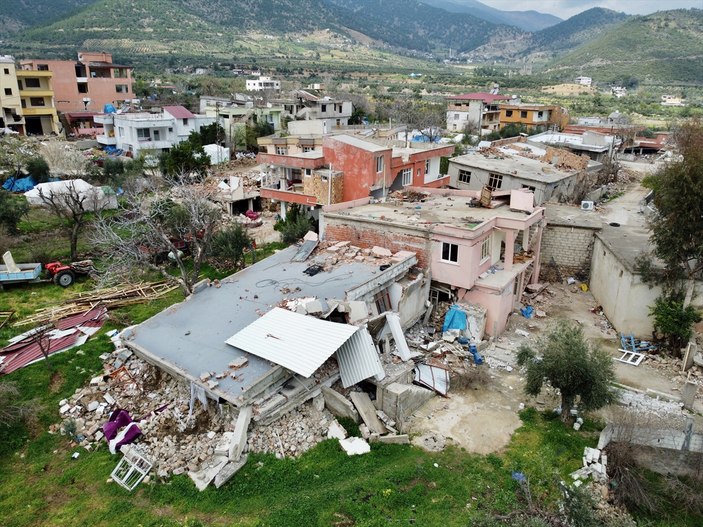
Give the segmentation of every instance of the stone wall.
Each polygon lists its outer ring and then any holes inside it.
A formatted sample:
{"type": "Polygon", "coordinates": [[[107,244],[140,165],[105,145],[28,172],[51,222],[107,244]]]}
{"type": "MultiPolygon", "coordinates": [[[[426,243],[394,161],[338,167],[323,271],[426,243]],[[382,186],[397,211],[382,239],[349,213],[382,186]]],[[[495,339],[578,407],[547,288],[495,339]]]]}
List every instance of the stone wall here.
{"type": "Polygon", "coordinates": [[[571,226],[564,226],[556,224],[548,224],[542,236],[541,255],[542,266],[541,279],[555,280],[547,273],[553,273],[552,258],[563,278],[577,275],[586,280],[590,274],[591,260],[595,236],[597,229],[571,226]]]}
{"type": "Polygon", "coordinates": [[[324,222],[324,238],[331,243],[342,241],[349,241],[352,245],[363,248],[371,248],[375,246],[383,247],[390,250],[394,253],[400,251],[410,251],[416,254],[419,268],[428,270],[431,257],[431,247],[429,238],[422,233],[412,234],[413,231],[401,229],[385,224],[360,221],[350,218],[338,218],[325,215],[324,222]]]}
{"type": "Polygon", "coordinates": [[[569,170],[585,170],[588,166],[590,160],[589,156],[576,154],[562,148],[556,148],[548,146],[542,160],[548,162],[557,167],[569,170]]]}

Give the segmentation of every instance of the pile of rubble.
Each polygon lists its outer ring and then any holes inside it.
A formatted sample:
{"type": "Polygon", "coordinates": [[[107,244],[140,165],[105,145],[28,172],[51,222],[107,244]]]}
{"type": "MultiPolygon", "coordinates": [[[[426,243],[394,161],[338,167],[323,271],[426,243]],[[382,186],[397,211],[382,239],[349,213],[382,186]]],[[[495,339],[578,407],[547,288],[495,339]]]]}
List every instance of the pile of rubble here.
{"type": "Polygon", "coordinates": [[[599,483],[607,483],[608,479],[607,472],[607,455],[600,450],[588,447],[585,447],[582,459],[583,467],[570,474],[574,481],[573,485],[577,487],[583,484],[584,481],[590,478],[599,483]]]}
{"type": "Polygon", "coordinates": [[[326,439],[330,425],[336,421],[330,412],[324,408],[324,402],[321,396],[312,401],[304,404],[286,414],[269,426],[257,426],[249,434],[248,441],[249,451],[255,452],[274,453],[278,458],[299,456],[320,442],[326,439]]]}
{"type": "Polygon", "coordinates": [[[657,398],[641,393],[630,390],[620,390],[618,394],[619,400],[619,404],[628,408],[634,413],[647,416],[653,416],[659,418],[670,417],[674,417],[683,415],[683,402],[672,401],[661,398],[657,398]]]}

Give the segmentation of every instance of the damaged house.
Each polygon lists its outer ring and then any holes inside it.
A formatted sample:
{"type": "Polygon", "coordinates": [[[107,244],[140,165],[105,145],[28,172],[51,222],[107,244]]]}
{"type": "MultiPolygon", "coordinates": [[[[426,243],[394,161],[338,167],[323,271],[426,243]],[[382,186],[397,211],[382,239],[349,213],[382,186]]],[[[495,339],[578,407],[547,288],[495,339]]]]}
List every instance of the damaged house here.
{"type": "Polygon", "coordinates": [[[432,391],[412,384],[414,367],[402,330],[418,321],[427,309],[430,282],[418,265],[416,254],[407,251],[365,250],[345,242],[322,248],[314,234],[298,247],[290,247],[223,280],[201,283],[190,297],[138,325],[124,330],[120,337],[126,347],[144,361],[191,386],[191,409],[194,401],[216,401],[237,415],[234,433],[240,455],[246,444],[250,420],[257,426],[267,426],[311,399],[321,400],[332,413],[364,421],[370,432],[382,437],[392,428],[402,431],[402,419],[434,395],[432,391]],[[353,404],[343,394],[360,382],[364,390],[352,393],[353,404]],[[376,411],[387,417],[388,425],[380,422],[376,411]]]}
{"type": "Polygon", "coordinates": [[[513,190],[502,196],[493,196],[478,191],[411,188],[392,194],[387,202],[376,202],[370,199],[324,207],[321,216],[320,227],[323,238],[329,242],[348,240],[361,247],[381,246],[393,251],[413,251],[417,256],[419,267],[432,278],[432,298],[443,297],[481,306],[486,310],[486,333],[497,336],[505,329],[508,317],[528,284],[537,282],[539,274],[541,238],[546,222],[544,208],[534,206],[534,194],[527,189],[513,190]]]}

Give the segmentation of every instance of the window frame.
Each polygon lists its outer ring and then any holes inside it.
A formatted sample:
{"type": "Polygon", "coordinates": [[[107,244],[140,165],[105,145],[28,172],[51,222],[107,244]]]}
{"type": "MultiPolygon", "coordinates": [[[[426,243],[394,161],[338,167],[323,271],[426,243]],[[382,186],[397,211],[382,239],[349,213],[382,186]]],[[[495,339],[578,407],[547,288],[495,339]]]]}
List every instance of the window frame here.
{"type": "Polygon", "coordinates": [[[483,240],[481,244],[481,257],[480,262],[483,263],[490,258],[491,254],[491,236],[489,236],[483,240]]]}
{"type": "Polygon", "coordinates": [[[440,261],[447,263],[454,264],[458,264],[458,251],[459,245],[449,242],[443,242],[442,243],[440,255],[440,261]]]}
{"type": "Polygon", "coordinates": [[[384,172],[385,165],[384,156],[381,155],[376,157],[376,173],[380,173],[384,172]]]}
{"type": "Polygon", "coordinates": [[[457,181],[466,184],[470,184],[471,180],[472,172],[467,170],[461,169],[459,169],[457,179],[457,181]],[[468,179],[462,179],[462,177],[468,175],[468,179]]]}
{"type": "Polygon", "coordinates": [[[489,176],[487,186],[493,191],[501,189],[503,181],[503,174],[489,173],[489,176]]]}
{"type": "Polygon", "coordinates": [[[151,133],[150,128],[136,128],[136,135],[138,140],[151,140],[151,133]],[[146,136],[143,135],[146,134],[146,136]]]}
{"type": "Polygon", "coordinates": [[[411,186],[413,182],[413,169],[411,168],[405,168],[400,171],[401,181],[401,183],[403,187],[407,186],[411,186]]]}

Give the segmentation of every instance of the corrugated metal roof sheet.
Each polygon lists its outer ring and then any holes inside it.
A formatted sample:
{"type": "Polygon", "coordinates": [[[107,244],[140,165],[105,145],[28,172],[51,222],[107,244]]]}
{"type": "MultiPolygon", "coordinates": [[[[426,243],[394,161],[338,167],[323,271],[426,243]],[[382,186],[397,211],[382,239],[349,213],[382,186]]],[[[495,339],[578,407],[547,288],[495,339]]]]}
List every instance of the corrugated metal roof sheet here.
{"type": "Polygon", "coordinates": [[[359,328],[342,346],[337,352],[337,359],[339,366],[342,385],[346,388],[370,377],[375,376],[378,381],[385,377],[385,372],[372,338],[366,328],[359,328]]]}
{"type": "Polygon", "coordinates": [[[360,329],[355,326],[325,321],[276,307],[225,341],[227,344],[280,365],[305,377],[309,377],[355,333],[360,329]]]}

